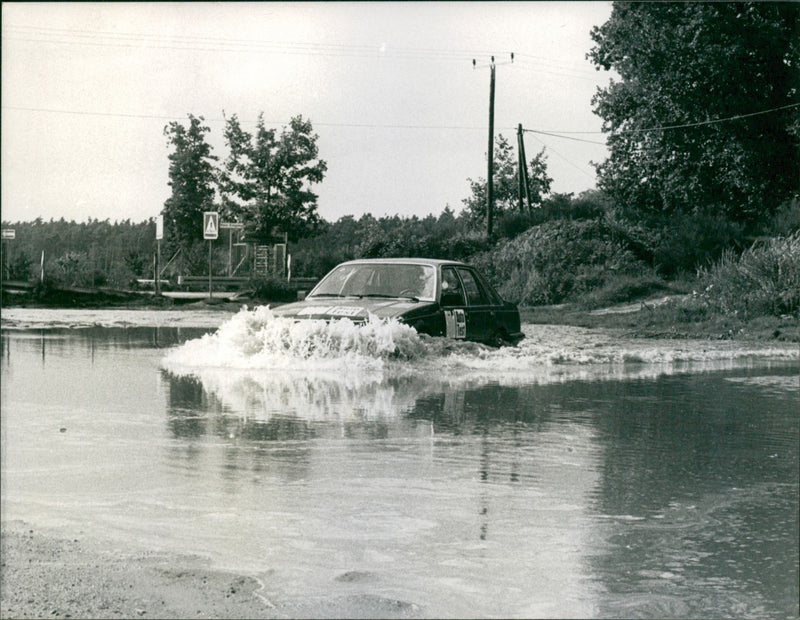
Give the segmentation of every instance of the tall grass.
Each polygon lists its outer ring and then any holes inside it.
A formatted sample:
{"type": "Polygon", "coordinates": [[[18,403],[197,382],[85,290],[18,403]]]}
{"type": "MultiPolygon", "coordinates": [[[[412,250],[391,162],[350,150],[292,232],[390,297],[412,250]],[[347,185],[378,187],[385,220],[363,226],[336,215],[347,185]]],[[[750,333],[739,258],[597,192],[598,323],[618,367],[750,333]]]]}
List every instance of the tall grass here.
{"type": "Polygon", "coordinates": [[[765,315],[779,316],[789,314],[797,316],[800,311],[800,230],[790,235],[773,238],[765,242],[758,242],[739,255],[727,250],[720,259],[709,268],[700,270],[698,276],[704,287],[702,295],[712,309],[728,314],[739,314],[744,318],[765,315]]]}

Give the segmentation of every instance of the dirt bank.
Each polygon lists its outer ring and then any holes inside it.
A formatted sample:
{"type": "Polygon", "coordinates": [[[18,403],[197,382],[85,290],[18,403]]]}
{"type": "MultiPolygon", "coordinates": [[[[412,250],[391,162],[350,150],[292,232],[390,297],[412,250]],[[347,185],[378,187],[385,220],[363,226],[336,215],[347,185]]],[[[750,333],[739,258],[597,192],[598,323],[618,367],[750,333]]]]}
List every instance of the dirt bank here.
{"type": "Polygon", "coordinates": [[[211,569],[204,558],[152,552],[135,552],[113,549],[87,537],[63,538],[31,529],[18,523],[11,526],[4,524],[0,538],[0,618],[286,618],[303,617],[326,618],[394,618],[419,617],[420,611],[416,605],[369,594],[338,596],[312,600],[274,601],[267,596],[268,576],[259,578],[211,569]]]}
{"type": "Polygon", "coordinates": [[[2,559],[0,563],[0,615],[4,618],[133,618],[148,617],[152,618],[233,617],[266,618],[283,617],[281,613],[256,595],[261,586],[256,579],[203,569],[201,559],[186,557],[169,557],[161,554],[102,551],[81,538],[60,539],[30,530],[14,531],[2,530],[2,559]]]}

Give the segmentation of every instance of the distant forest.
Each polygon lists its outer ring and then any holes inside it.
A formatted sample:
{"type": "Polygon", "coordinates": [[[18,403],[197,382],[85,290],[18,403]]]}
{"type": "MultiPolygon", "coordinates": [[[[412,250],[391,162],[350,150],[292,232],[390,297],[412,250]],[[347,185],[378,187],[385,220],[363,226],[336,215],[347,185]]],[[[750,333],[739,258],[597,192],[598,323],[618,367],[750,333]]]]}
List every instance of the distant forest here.
{"type": "MultiPolygon", "coordinates": [[[[154,278],[156,244],[154,218],[141,222],[100,220],[90,219],[83,223],[63,219],[46,221],[38,218],[31,222],[3,222],[2,227],[15,229],[15,239],[4,242],[4,278],[12,280],[32,280],[40,278],[43,270],[46,279],[66,285],[131,288],[137,280],[154,278]]],[[[320,277],[339,262],[359,257],[408,256],[466,259],[491,247],[480,227],[467,210],[457,215],[448,207],[441,214],[418,217],[389,216],[376,218],[368,214],[359,217],[345,216],[332,223],[320,218],[311,235],[289,244],[293,276],[320,277]]],[[[512,237],[534,224],[555,219],[576,219],[599,216],[603,209],[603,195],[591,190],[576,198],[568,194],[553,194],[532,214],[507,213],[498,220],[499,237],[512,237]]],[[[194,264],[184,261],[185,275],[202,275],[207,273],[207,242],[197,242],[187,253],[194,264]]],[[[213,244],[215,272],[223,276],[227,269],[228,240],[224,231],[213,244]]],[[[172,256],[165,252],[162,256],[162,269],[172,256]]]]}

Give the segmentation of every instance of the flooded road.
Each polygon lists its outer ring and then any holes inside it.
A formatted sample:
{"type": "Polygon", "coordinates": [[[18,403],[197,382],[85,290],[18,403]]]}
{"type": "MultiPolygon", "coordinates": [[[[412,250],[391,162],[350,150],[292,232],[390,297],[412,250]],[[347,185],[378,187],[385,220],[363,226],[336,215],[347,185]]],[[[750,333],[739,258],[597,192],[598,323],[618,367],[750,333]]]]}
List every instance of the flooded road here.
{"type": "Polygon", "coordinates": [[[726,342],[620,340],[609,332],[525,325],[526,339],[518,348],[500,350],[421,337],[399,325],[298,326],[272,318],[267,310],[229,314],[104,311],[4,311],[2,341],[2,518],[70,535],[79,531],[118,546],[199,555],[213,565],[259,578],[267,602],[366,596],[393,606],[385,614],[430,617],[793,617],[798,616],[798,520],[800,417],[797,345],[752,346],[726,342]]]}

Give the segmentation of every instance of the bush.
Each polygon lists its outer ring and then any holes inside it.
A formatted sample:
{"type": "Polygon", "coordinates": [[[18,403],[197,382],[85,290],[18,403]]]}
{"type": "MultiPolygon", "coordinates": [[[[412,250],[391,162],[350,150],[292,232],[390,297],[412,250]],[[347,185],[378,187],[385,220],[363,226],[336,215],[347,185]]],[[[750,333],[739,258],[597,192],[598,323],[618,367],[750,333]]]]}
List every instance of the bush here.
{"type": "Polygon", "coordinates": [[[32,262],[24,252],[18,252],[8,266],[8,280],[14,280],[27,281],[33,276],[32,267],[32,262]]]}
{"type": "Polygon", "coordinates": [[[46,299],[53,295],[60,284],[57,280],[50,276],[45,276],[44,280],[36,280],[32,293],[34,300],[41,301],[46,299]]]}
{"type": "Polygon", "coordinates": [[[68,251],[55,260],[56,270],[56,280],[62,282],[68,286],[88,286],[93,284],[93,271],[86,252],[80,252],[68,251]]]}
{"type": "Polygon", "coordinates": [[[282,279],[273,277],[257,277],[250,280],[248,288],[251,290],[254,297],[265,301],[282,302],[294,301],[297,294],[295,290],[289,283],[282,279]]]}
{"type": "Polygon", "coordinates": [[[800,229],[800,200],[795,198],[781,206],[778,211],[772,218],[765,227],[764,233],[773,236],[788,236],[800,229]]]}
{"type": "Polygon", "coordinates": [[[761,315],[776,315],[792,314],[797,316],[800,309],[800,230],[791,235],[756,243],[740,255],[729,250],[725,252],[719,261],[709,268],[700,270],[699,278],[705,288],[701,296],[712,308],[724,313],[740,314],[745,318],[761,315]]]}
{"type": "Polygon", "coordinates": [[[745,230],[743,226],[729,220],[724,214],[696,214],[683,216],[667,223],[662,229],[653,251],[653,264],[657,271],[667,276],[672,276],[684,272],[691,272],[700,267],[707,266],[720,257],[727,248],[742,247],[745,237],[745,230]]]}
{"type": "Polygon", "coordinates": [[[115,288],[125,289],[136,285],[136,274],[124,263],[116,263],[111,265],[106,280],[107,284],[115,288]]]}
{"type": "Polygon", "coordinates": [[[653,275],[651,271],[633,255],[623,242],[617,239],[612,229],[602,220],[549,222],[533,228],[512,240],[501,240],[495,248],[472,257],[471,262],[478,266],[496,286],[501,295],[513,302],[525,305],[555,304],[575,299],[622,276],[653,275]]]}
{"type": "Polygon", "coordinates": [[[354,257],[341,251],[327,247],[323,242],[317,247],[303,247],[296,249],[292,254],[292,277],[321,277],[327,273],[337,265],[342,262],[349,260],[354,257]]]}

